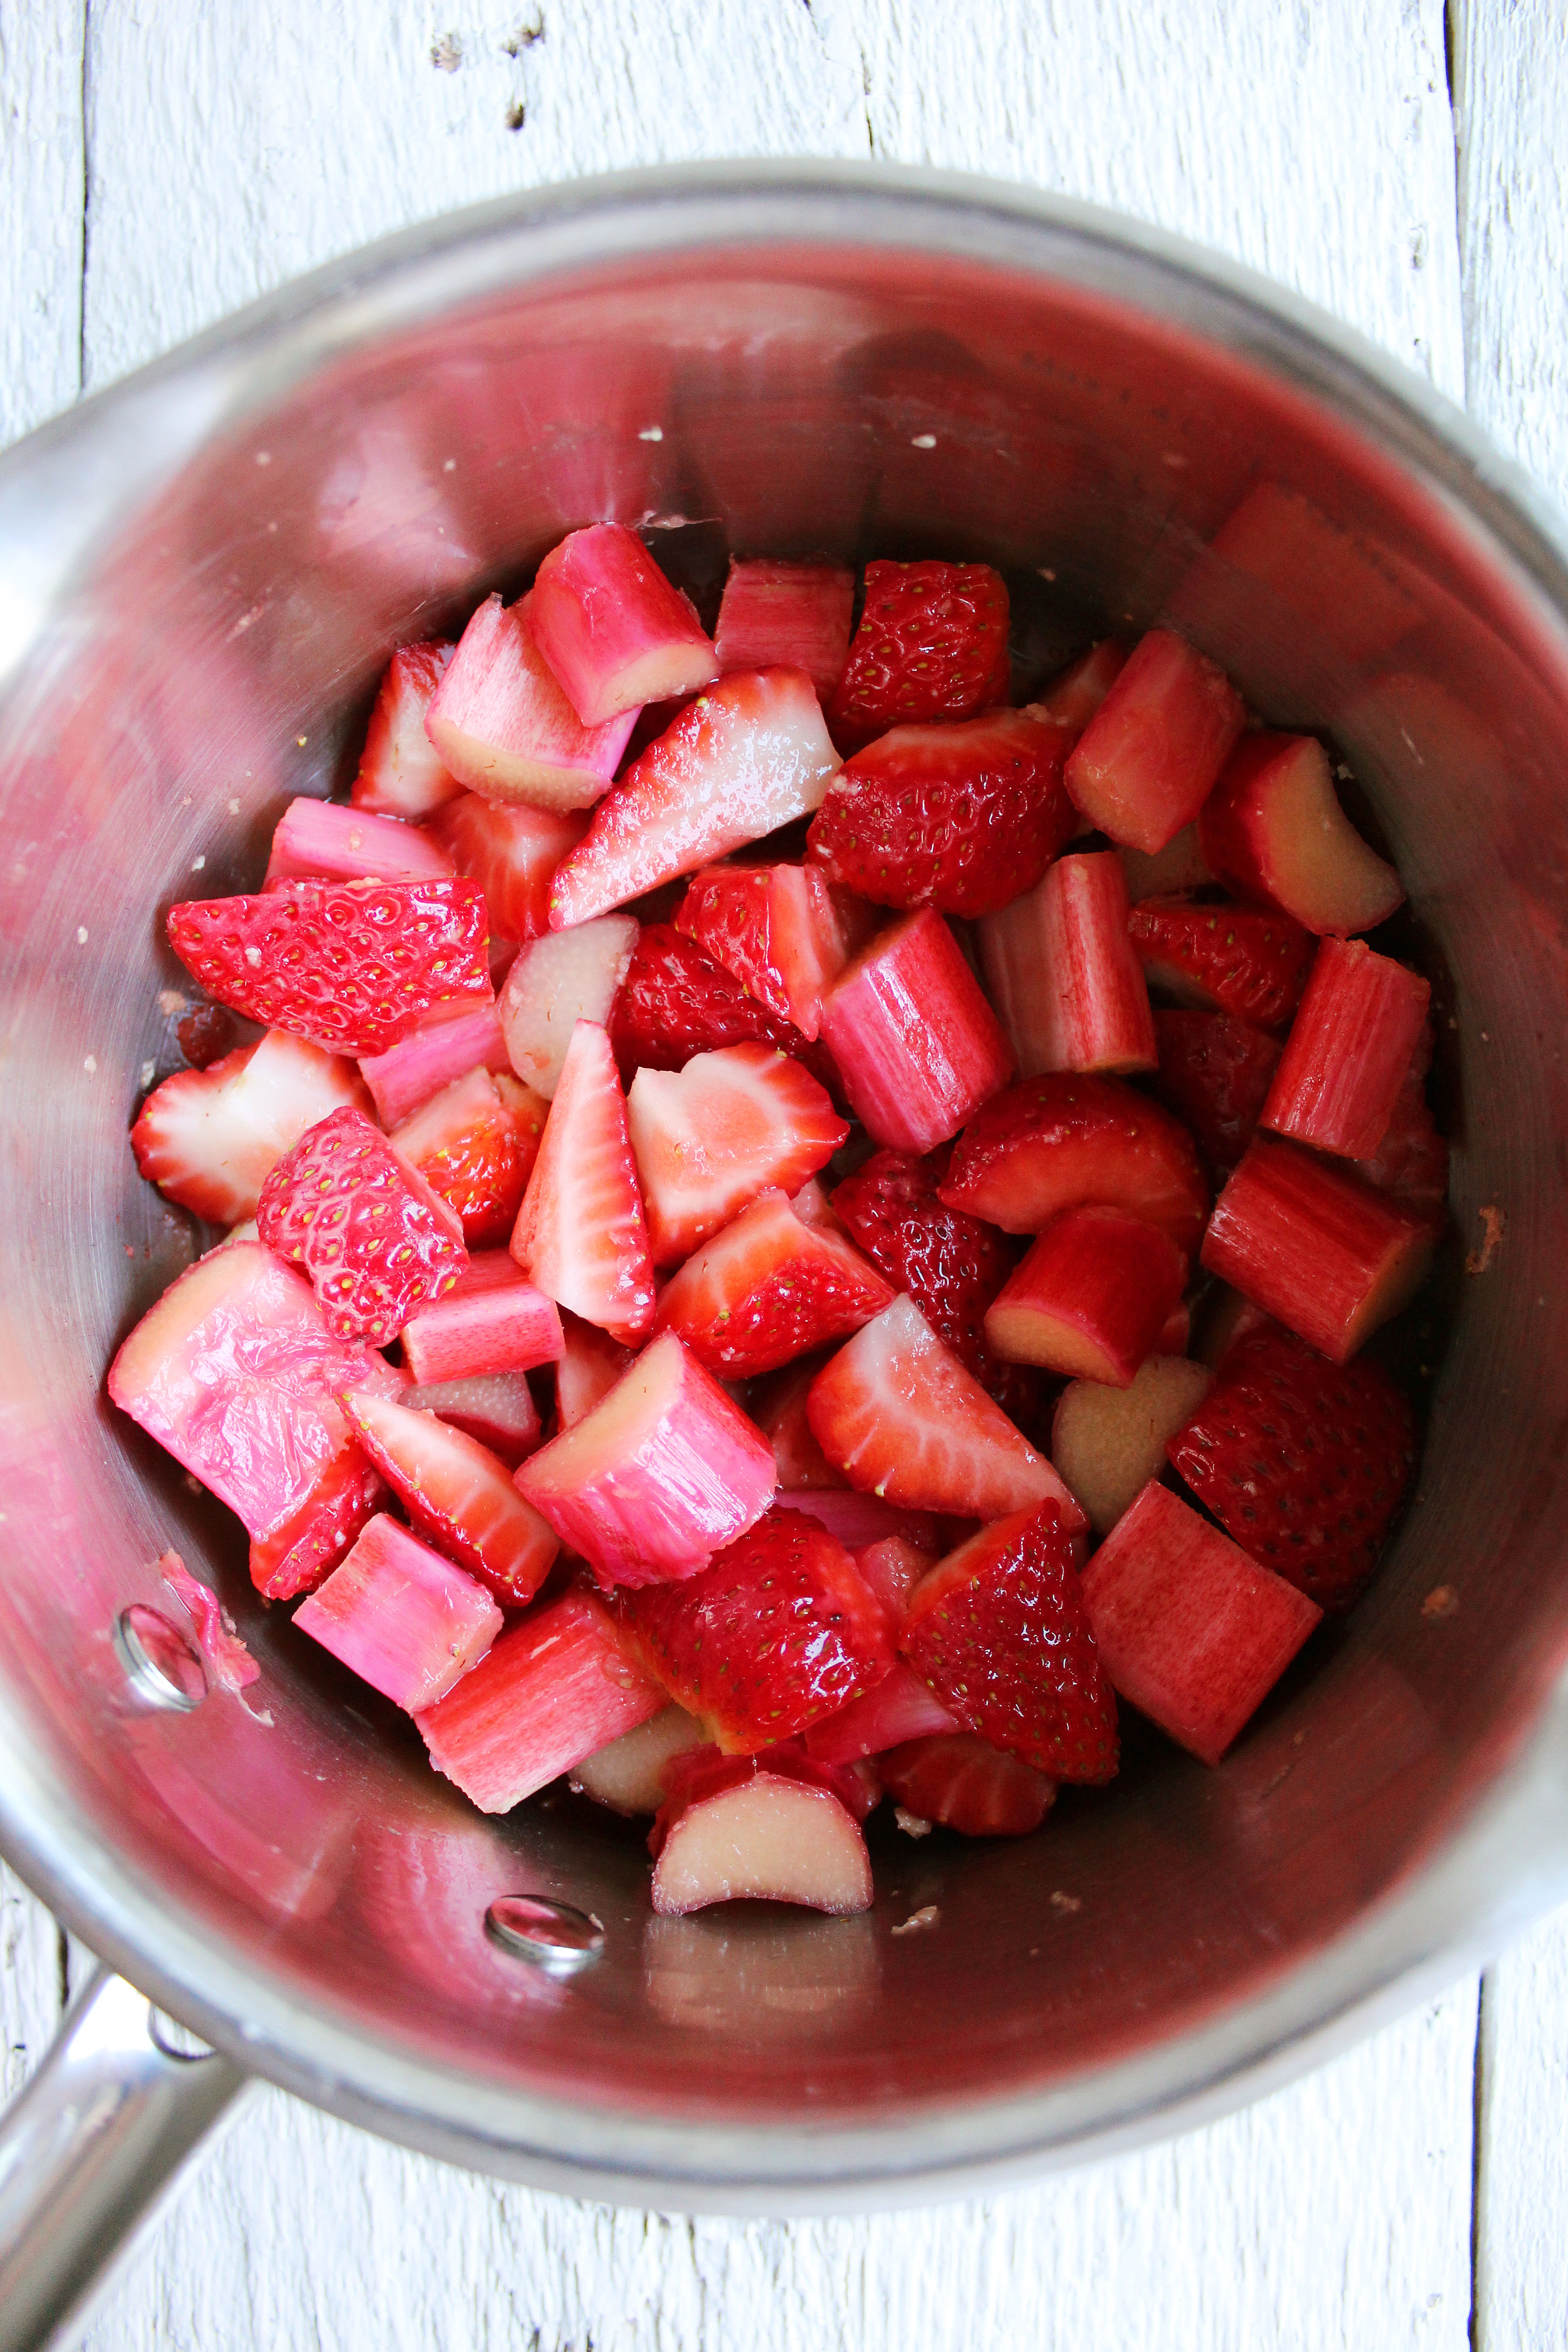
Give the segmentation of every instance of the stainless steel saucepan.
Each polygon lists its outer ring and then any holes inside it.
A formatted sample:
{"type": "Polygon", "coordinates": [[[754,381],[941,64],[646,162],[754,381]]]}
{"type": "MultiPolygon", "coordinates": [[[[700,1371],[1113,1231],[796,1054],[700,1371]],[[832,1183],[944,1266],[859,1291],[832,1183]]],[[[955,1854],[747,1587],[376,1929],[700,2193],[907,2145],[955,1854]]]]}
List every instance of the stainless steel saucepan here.
{"type": "Polygon", "coordinates": [[[1568,1866],[1568,543],[1521,480],[1448,405],[1327,320],[1231,267],[1087,208],[935,174],[749,166],[641,175],[543,192],[409,233],[287,289],[32,436],[0,463],[0,1114],[5,1268],[0,1308],[0,1847],[44,1897],[125,1978],[87,2004],[0,2144],[0,2346],[44,2343],[79,2305],[91,2271],[246,2074],[258,2074],[414,2147],[560,2190],[684,2209],[786,2211],[923,2198],[1137,2143],[1254,2096],[1498,1944],[1562,1889],[1568,1866]],[[1331,729],[1409,885],[1422,956],[1436,980],[1459,1242],[1418,1354],[1434,1368],[1426,1454],[1412,1513],[1373,1590],[1348,1625],[1321,1636],[1217,1773],[1135,1737],[1117,1795],[1063,1801],[1045,1832],[1021,1843],[882,1842],[876,1910],[839,1923],[757,1906],[674,1921],[652,1917],[638,1835],[563,1795],[486,1821],[431,1773],[413,1727],[255,1599],[234,1525],[106,1402],[103,1375],[117,1343],[193,1251],[188,1223],[137,1179],[124,1139],[148,1073],[174,1066],[161,911],[174,898],[248,887],[284,799],[341,780],[388,649],[450,624],[493,583],[512,589],[563,530],[600,517],[653,528],[683,579],[716,579],[728,551],[968,554],[1006,568],[1026,649],[1042,672],[1089,635],[1171,617],[1222,661],[1272,721],[1331,729]],[[223,1593],[263,1672],[241,1699],[181,1668],[181,1617],[154,1565],[171,1546],[223,1593]],[[504,1896],[544,1906],[530,1937],[486,1932],[504,1896]],[[184,2059],[177,2017],[221,2054],[184,2059]],[[889,1932],[930,1903],[934,1930],[889,1932]]]}

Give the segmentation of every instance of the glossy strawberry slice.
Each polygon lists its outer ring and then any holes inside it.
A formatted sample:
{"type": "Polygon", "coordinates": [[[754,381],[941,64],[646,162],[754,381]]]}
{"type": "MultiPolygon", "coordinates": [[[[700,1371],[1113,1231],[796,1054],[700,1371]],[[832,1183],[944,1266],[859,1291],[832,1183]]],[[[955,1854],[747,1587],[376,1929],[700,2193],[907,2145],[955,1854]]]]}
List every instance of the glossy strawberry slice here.
{"type": "Polygon", "coordinates": [[[837,1099],[841,1087],[837,1067],[825,1046],[808,1040],[789,1022],[773,1013],[732,974],[667,922],[645,924],[609,1017],[609,1033],[623,1078],[629,1085],[637,1069],[680,1070],[694,1055],[747,1043],[771,1045],[798,1060],[837,1099]]]}
{"type": "Polygon", "coordinates": [[[1082,1517],[1048,1502],[1000,1517],[943,1559],[917,1587],[899,1635],[900,1651],[964,1726],[1053,1779],[1100,1784],[1114,1777],[1119,1760],[1115,1696],[1100,1665],[1083,1605],[1073,1541],[1082,1517]]]}
{"type": "Polygon", "coordinates": [[[1055,1499],[1074,1528],[1087,1524],[1059,1479],[955,1357],[935,1336],[910,1298],[902,1297],[844,1346],[818,1376],[807,1398],[810,1424],[826,1456],[862,1491],[907,1508],[984,1519],[1055,1499]]]}
{"type": "Polygon", "coordinates": [[[542,1099],[511,1078],[496,1079],[481,1068],[453,1081],[391,1134],[391,1145],[459,1215],[466,1246],[473,1250],[493,1247],[508,1243],[540,1145],[548,1108],[542,1099]]]}
{"type": "Polygon", "coordinates": [[[514,1259],[547,1296],[624,1342],[637,1343],[651,1330],[654,1312],[653,1268],[642,1199],[628,1132],[626,1110],[606,1032],[595,1024],[576,1023],[510,1245],[514,1259]]]}
{"type": "Polygon", "coordinates": [[[373,711],[358,772],[351,792],[352,806],[371,813],[415,820],[426,816],[461,792],[459,781],[447,770],[426,735],[425,721],[429,703],[456,648],[449,641],[426,641],[399,649],[392,657],[373,711]]]}
{"type": "Polygon", "coordinates": [[[843,1489],[847,1485],[842,1473],[828,1462],[810,1428],[807,1413],[807,1392],[828,1356],[826,1350],[792,1364],[757,1385],[750,1395],[750,1414],[773,1451],[780,1492],[792,1493],[816,1488],[843,1489]]]}
{"type": "Polygon", "coordinates": [[[1415,1419],[1408,1401],[1380,1366],[1365,1360],[1332,1366],[1288,1332],[1272,1327],[1255,1331],[1232,1346],[1204,1402],[1167,1446],[1168,1457],[1190,1488],[1243,1549],[1331,1614],[1352,1606],[1370,1580],[1409,1486],[1417,1451],[1415,1419]]]}
{"type": "Polygon", "coordinates": [[[659,1295],[656,1328],[673,1328],[710,1370],[732,1381],[771,1371],[809,1351],[847,1336],[889,1304],[895,1293],[860,1253],[837,1233],[803,1224],[782,1191],[769,1188],[690,1257],[659,1295]]]}
{"type": "Polygon", "coordinates": [[[931,906],[939,912],[973,918],[994,912],[1034,886],[1077,828],[1078,817],[1060,780],[1071,731],[1030,712],[1003,709],[972,719],[940,726],[896,727],[851,758],[832,781],[808,834],[808,855],[836,883],[876,903],[904,909],[931,906]]]}
{"type": "Polygon", "coordinates": [[[429,829],[451,855],[457,872],[477,883],[484,892],[491,937],[526,942],[548,929],[549,898],[557,866],[586,833],[586,812],[500,804],[466,791],[443,806],[429,829]]]}
{"type": "Polygon", "coordinates": [[[866,566],[863,614],[828,714],[836,741],[855,750],[895,725],[967,718],[991,704],[1007,702],[1010,688],[1008,596],[1001,575],[986,565],[875,561],[866,566]]]}
{"type": "Polygon", "coordinates": [[[289,1600],[313,1590],[344,1558],[370,1519],[391,1502],[390,1491],[378,1471],[358,1445],[346,1442],[331,1455],[298,1507],[268,1533],[251,1538],[247,1564],[254,1587],[268,1600],[289,1600]]]}
{"type": "Polygon", "coordinates": [[[721,1552],[700,1576],[620,1596],[618,1618],[642,1664],[727,1752],[752,1752],[797,1733],[879,1682],[895,1662],[891,1627],[842,1547],[811,1520],[792,1510],[776,1508],[721,1552]]]}
{"type": "Polygon", "coordinates": [[[1116,1078],[1054,1073],[1014,1086],[984,1105],[959,1139],[939,1193],[945,1202],[1012,1233],[1037,1233],[1067,1208],[1090,1204],[1121,1208],[1162,1227],[1184,1252],[1193,1253],[1203,1232],[1209,1199],[1190,1136],[1169,1114],[1116,1078]]]}
{"type": "Polygon", "coordinates": [[[506,1465],[477,1441],[429,1412],[408,1408],[401,1402],[361,1391],[345,1393],[340,1401],[357,1442],[396,1493],[415,1524],[449,1558],[475,1576],[507,1607],[521,1607],[534,1596],[561,1547],[556,1534],[519,1492],[506,1465]]]}
{"type": "Polygon", "coordinates": [[[679,1263],[764,1188],[775,1186],[791,1195],[830,1158],[849,1133],[824,1090],[798,1063],[764,1045],[742,1045],[696,1056],[679,1074],[640,1069],[626,1100],[626,1120],[645,1200],[654,1265],[663,1266],[679,1263]]]}
{"type": "Polygon", "coordinates": [[[461,878],[416,882],[296,882],[258,896],[182,903],[169,909],[166,932],[176,955],[210,994],[248,1017],[301,1036],[326,1050],[353,1056],[381,1055],[412,1031],[438,1005],[460,1007],[491,1001],[484,898],[476,885],[461,878]]]}
{"type": "Polygon", "coordinates": [[[275,1029],[258,1045],[229,1054],[204,1069],[175,1073],[146,1097],[132,1132],[131,1142],[141,1172],[170,1198],[208,1222],[230,1226],[254,1215],[262,1186],[272,1166],[315,1122],[341,1106],[370,1110],[370,1097],[353,1063],[275,1029]]]}
{"type": "Polygon", "coordinates": [[[830,700],[843,673],[848,652],[856,581],[852,570],[826,563],[731,557],[715,633],[715,649],[722,673],[784,666],[805,670],[824,705],[830,700]]]}
{"type": "Polygon", "coordinates": [[[1153,1085],[1162,1101],[1190,1128],[1210,1178],[1222,1180],[1239,1163],[1252,1139],[1279,1059],[1280,1045],[1250,1024],[1226,1013],[1183,1010],[1161,1010],[1154,1017],[1160,1066],[1153,1085]]]}
{"type": "Polygon", "coordinates": [[[1039,1826],[1055,1800],[1057,1784],[1014,1755],[1007,1754],[973,1733],[959,1731],[918,1738],[878,1756],[877,1768],[888,1795],[908,1813],[971,1836],[1015,1836],[1026,1834],[1039,1826]]]}
{"type": "Polygon", "coordinates": [[[1266,1028],[1279,1027],[1290,1018],[1302,994],[1314,951],[1312,935],[1282,915],[1232,906],[1196,905],[1181,897],[1150,899],[1131,908],[1128,930],[1151,986],[1163,990],[1184,1006],[1226,1012],[1266,1028]]]}
{"type": "Polygon", "coordinates": [[[595,1326],[568,1313],[563,1317],[563,1348],[555,1366],[557,1421],[554,1434],[574,1427],[614,1388],[634,1360],[631,1351],[595,1326]]]}
{"type": "Polygon", "coordinates": [[[342,1339],[364,1338],[387,1346],[419,1307],[448,1291],[466,1262],[460,1217],[414,1169],[406,1166],[362,1112],[347,1108],[320,1121],[271,1171],[262,1189],[257,1221],[260,1240],[309,1276],[330,1329],[342,1339]]]}
{"type": "Polygon", "coordinates": [[[816,868],[783,865],[772,866],[715,866],[694,877],[676,919],[677,929],[738,979],[747,992],[812,1040],[820,1033],[823,999],[855,951],[872,935],[877,919],[868,907],[831,887],[816,868]]]}

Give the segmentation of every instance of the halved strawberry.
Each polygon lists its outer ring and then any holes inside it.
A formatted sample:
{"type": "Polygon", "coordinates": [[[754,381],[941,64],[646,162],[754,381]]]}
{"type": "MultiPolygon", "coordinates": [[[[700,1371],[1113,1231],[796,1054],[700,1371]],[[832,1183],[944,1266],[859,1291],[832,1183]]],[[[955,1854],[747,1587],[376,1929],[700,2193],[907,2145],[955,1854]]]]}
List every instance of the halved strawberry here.
{"type": "Polygon", "coordinates": [[[345,1443],[328,1461],[301,1501],[279,1526],[249,1541],[248,1568],[254,1587],[268,1600],[289,1600],[313,1590],[345,1557],[370,1519],[386,1507],[391,1498],[385,1481],[357,1444],[345,1443]]]}
{"type": "Polygon", "coordinates": [[[742,1045],[694,1056],[679,1074],[640,1069],[626,1098],[626,1122],[644,1193],[654,1265],[677,1265],[765,1187],[776,1186],[792,1194],[829,1159],[849,1133],[821,1086],[792,1058],[764,1045],[742,1045]]]}
{"type": "Polygon", "coordinates": [[[673,1328],[708,1369],[727,1379],[742,1379],[773,1370],[857,1329],[891,1302],[894,1291],[852,1244],[832,1231],[808,1228],[796,1215],[782,1190],[764,1189],[740,1215],[691,1256],[660,1293],[655,1328],[673,1328]]]}
{"type": "Polygon", "coordinates": [[[480,1067],[452,1082],[391,1134],[391,1145],[458,1213],[469,1250],[504,1245],[510,1239],[542,1139],[549,1105],[516,1079],[496,1079],[480,1067]]]}
{"type": "Polygon", "coordinates": [[[230,1225],[254,1216],[263,1183],[272,1166],[316,1121],[343,1105],[370,1111],[371,1098],[353,1064],[276,1029],[255,1046],[237,1050],[201,1069],[176,1073],[154,1089],[143,1103],[130,1139],[141,1173],[176,1202],[211,1223],[230,1225]]]}
{"type": "Polygon", "coordinates": [[[363,1391],[346,1392],[340,1401],[357,1441],[401,1499],[413,1521],[454,1561],[479,1579],[508,1607],[524,1606],[541,1587],[560,1549],[559,1538],[518,1490],[506,1465],[479,1442],[429,1412],[363,1391]]]}
{"type": "Polygon", "coordinates": [[[1183,1005],[1225,1012],[1269,1029],[1289,1020],[1300,1002],[1316,948],[1312,935],[1283,915],[1235,906],[1199,905],[1181,897],[1147,900],[1132,908],[1128,929],[1151,986],[1163,990],[1183,1005]]]}
{"type": "Polygon", "coordinates": [[[1230,1014],[1190,1010],[1161,1010],[1154,1016],[1160,1066],[1152,1086],[1162,1100],[1190,1128],[1211,1179],[1222,1180],[1238,1164],[1252,1139],[1279,1059],[1280,1045],[1262,1031],[1230,1014]]]}
{"type": "Polygon", "coordinates": [[[1077,828],[1078,816],[1061,782],[1064,761],[1074,739],[1071,730],[1030,712],[1002,709],[973,719],[938,726],[897,726],[855,755],[833,779],[808,834],[808,856],[838,884],[878,904],[906,909],[929,906],[942,913],[975,918],[998,910],[1036,884],[1077,828]]]}
{"type": "Polygon", "coordinates": [[[967,1727],[1054,1779],[1102,1784],[1113,1777],[1119,1765],[1115,1696],[1100,1665],[1081,1597],[1073,1538],[1082,1522],[1048,1502],[1037,1507],[1015,1511],[984,1528],[931,1571],[914,1592],[898,1638],[901,1653],[967,1727]]]}
{"type": "Polygon", "coordinates": [[[991,566],[931,561],[909,563],[876,560],[866,566],[862,616],[828,713],[835,740],[853,750],[896,725],[968,717],[989,705],[1006,702],[1010,691],[1009,610],[1006,584],[991,566]]]}
{"type": "Polygon", "coordinates": [[[984,1105],[959,1138],[939,1194],[945,1202],[1012,1233],[1038,1233],[1053,1217],[1068,1208],[1089,1204],[1121,1208],[1160,1226],[1190,1255],[1203,1233],[1209,1199],[1191,1137],[1171,1115],[1118,1079],[1090,1075],[1051,1073],[1011,1087],[984,1105]]]}
{"type": "Polygon", "coordinates": [[[1276,1325],[1255,1330],[1234,1344],[1196,1413],[1167,1444],[1168,1458],[1192,1490],[1243,1549],[1331,1613],[1351,1607],[1370,1580],[1408,1487],[1417,1454],[1416,1424],[1411,1405],[1380,1365],[1364,1359],[1336,1367],[1276,1325]]]}
{"type": "Polygon", "coordinates": [[[1007,1754],[972,1732],[957,1732],[917,1738],[877,1756],[877,1769],[888,1795],[908,1813],[971,1836],[1017,1836],[1037,1829],[1055,1800],[1056,1784],[1016,1756],[1007,1754]]]}
{"type": "Polygon", "coordinates": [[[248,1017],[303,1037],[326,1050],[356,1056],[381,1055],[416,1027],[436,1006],[488,1004],[493,994],[487,958],[488,929],[483,893],[474,883],[458,878],[414,882],[293,882],[264,894],[176,904],[168,910],[166,932],[176,955],[210,994],[248,1017]]]}
{"type": "Polygon", "coordinates": [[[417,1307],[448,1291],[466,1262],[460,1217],[393,1149],[360,1110],[343,1108],[320,1121],[274,1167],[262,1188],[257,1219],[260,1239],[279,1256],[296,1264],[310,1279],[329,1329],[341,1339],[367,1338],[380,1347],[391,1343],[417,1307]]]}
{"type": "Polygon", "coordinates": [[[350,793],[353,808],[412,820],[424,816],[462,791],[458,779],[447,772],[426,735],[425,722],[429,703],[456,649],[448,641],[426,641],[398,649],[384,676],[371,717],[358,773],[350,793]]]}
{"type": "Polygon", "coordinates": [[[715,866],[694,876],[676,920],[677,928],[739,980],[746,991],[811,1040],[820,1033],[823,998],[856,950],[872,935],[877,920],[870,908],[845,892],[835,891],[816,868],[780,865],[769,866],[715,866]]]}
{"type": "Polygon", "coordinates": [[[797,1059],[837,1098],[841,1091],[838,1073],[827,1049],[766,1008],[735,976],[667,922],[645,923],[608,1020],[609,1034],[623,1077],[628,1087],[638,1068],[678,1071],[695,1055],[744,1044],[768,1045],[797,1059]]]}
{"type": "Polygon", "coordinates": [[[515,1260],[547,1296],[622,1341],[637,1344],[652,1328],[655,1298],[647,1229],[627,1127],[627,1112],[605,1029],[588,1021],[576,1023],[510,1247],[515,1260]]]}
{"type": "Polygon", "coordinates": [[[442,808],[430,829],[451,855],[458,872],[479,884],[484,893],[492,937],[525,942],[547,930],[550,893],[557,866],[583,837],[588,824],[587,812],[498,803],[466,790],[442,808]]]}
{"type": "Polygon", "coordinates": [[[727,1752],[751,1753],[790,1737],[879,1682],[895,1662],[889,1621],[859,1577],[847,1552],[813,1521],[792,1510],[774,1508],[723,1551],[699,1576],[618,1595],[618,1617],[640,1662],[727,1752]]]}
{"type": "Polygon", "coordinates": [[[1074,1529],[1088,1524],[1051,1465],[1036,1452],[949,1349],[937,1339],[911,1299],[903,1296],[844,1346],[818,1376],[808,1396],[808,1419],[826,1454],[858,1489],[908,1508],[984,1519],[1053,1499],[1074,1529]]]}

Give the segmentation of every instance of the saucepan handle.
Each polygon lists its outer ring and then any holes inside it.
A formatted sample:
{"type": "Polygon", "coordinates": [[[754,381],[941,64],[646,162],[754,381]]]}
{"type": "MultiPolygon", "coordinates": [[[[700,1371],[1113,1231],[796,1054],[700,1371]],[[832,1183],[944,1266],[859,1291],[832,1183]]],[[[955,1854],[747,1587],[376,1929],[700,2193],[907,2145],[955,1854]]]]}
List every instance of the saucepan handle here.
{"type": "Polygon", "coordinates": [[[0,2352],[59,2352],[77,2341],[102,2289],[171,2192],[188,2159],[248,2080],[227,2058],[195,2042],[122,1978],[100,1968],[71,2008],[37,2074],[0,2120],[0,2352]]]}

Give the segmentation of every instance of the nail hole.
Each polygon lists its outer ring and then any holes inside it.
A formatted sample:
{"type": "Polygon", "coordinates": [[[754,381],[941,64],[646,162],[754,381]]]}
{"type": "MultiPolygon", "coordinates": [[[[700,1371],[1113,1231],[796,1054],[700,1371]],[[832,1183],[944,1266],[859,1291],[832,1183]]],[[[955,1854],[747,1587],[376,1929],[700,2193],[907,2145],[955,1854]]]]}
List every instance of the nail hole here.
{"type": "Polygon", "coordinates": [[[199,1653],[168,1618],[146,1604],[135,1603],[126,1609],[117,1620],[112,1633],[116,1649],[132,1690],[148,1705],[174,1711],[190,1711],[198,1706],[207,1694],[206,1674],[199,1653]]]}
{"type": "Polygon", "coordinates": [[[598,1919],[565,1904],[529,1895],[506,1895],[492,1901],[485,1915],[485,1931],[500,1949],[557,1978],[570,1977],[592,1966],[602,1957],[605,1938],[598,1919]]]}

